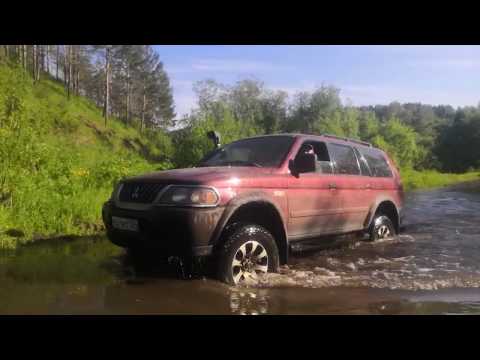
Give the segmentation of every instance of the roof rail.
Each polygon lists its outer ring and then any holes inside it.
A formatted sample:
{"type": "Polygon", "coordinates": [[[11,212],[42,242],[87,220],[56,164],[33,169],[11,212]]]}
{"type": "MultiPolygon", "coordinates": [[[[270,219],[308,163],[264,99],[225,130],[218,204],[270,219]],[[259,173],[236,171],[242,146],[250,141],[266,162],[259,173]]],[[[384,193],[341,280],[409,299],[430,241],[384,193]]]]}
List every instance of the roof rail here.
{"type": "Polygon", "coordinates": [[[330,137],[328,138],[333,138],[349,142],[351,142],[367,146],[372,147],[372,144],[368,142],[363,141],[349,138],[343,137],[338,136],[330,134],[322,134],[319,136],[330,137]]]}

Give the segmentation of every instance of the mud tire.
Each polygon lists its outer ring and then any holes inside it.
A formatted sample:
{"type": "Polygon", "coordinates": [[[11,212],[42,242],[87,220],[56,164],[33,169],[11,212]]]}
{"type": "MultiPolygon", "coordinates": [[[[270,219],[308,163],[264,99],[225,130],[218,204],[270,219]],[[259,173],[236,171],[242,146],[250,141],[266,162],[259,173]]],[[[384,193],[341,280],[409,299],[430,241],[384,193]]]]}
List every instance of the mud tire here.
{"type": "Polygon", "coordinates": [[[396,235],[395,227],[393,223],[389,217],[385,215],[380,213],[381,214],[376,214],[374,218],[370,227],[369,233],[369,237],[368,241],[372,242],[377,241],[383,238],[388,237],[392,237],[396,235]]]}
{"type": "Polygon", "coordinates": [[[229,226],[222,238],[221,245],[217,252],[217,278],[221,281],[231,285],[236,285],[233,275],[232,265],[235,256],[240,247],[250,241],[256,241],[266,250],[268,258],[268,272],[277,272],[279,267],[279,253],[277,245],[271,233],[261,226],[254,224],[237,223],[233,225],[229,226]]]}

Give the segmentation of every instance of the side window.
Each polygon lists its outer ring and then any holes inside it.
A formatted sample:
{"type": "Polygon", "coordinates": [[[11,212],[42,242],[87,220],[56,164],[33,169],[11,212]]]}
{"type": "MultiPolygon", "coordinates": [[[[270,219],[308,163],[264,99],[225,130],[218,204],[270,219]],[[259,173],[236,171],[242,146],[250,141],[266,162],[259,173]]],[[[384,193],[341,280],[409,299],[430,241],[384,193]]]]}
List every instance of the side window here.
{"type": "Polygon", "coordinates": [[[393,175],[384,156],[380,151],[375,149],[366,148],[361,150],[362,155],[364,156],[372,172],[372,176],[379,177],[392,177],[393,175]]]}
{"type": "Polygon", "coordinates": [[[332,143],[330,143],[329,146],[330,151],[336,172],[336,173],[340,174],[353,175],[360,175],[360,170],[357,159],[353,150],[350,146],[343,145],[332,143]]]}
{"type": "Polygon", "coordinates": [[[329,174],[333,174],[333,164],[331,163],[329,153],[326,145],[324,142],[310,141],[305,141],[302,145],[299,152],[304,151],[306,147],[312,146],[314,152],[316,156],[316,173],[329,174]]]}
{"type": "Polygon", "coordinates": [[[362,155],[358,149],[359,148],[354,148],[355,154],[356,154],[360,165],[361,171],[361,175],[364,176],[372,176],[367,161],[363,155],[362,155]]]}

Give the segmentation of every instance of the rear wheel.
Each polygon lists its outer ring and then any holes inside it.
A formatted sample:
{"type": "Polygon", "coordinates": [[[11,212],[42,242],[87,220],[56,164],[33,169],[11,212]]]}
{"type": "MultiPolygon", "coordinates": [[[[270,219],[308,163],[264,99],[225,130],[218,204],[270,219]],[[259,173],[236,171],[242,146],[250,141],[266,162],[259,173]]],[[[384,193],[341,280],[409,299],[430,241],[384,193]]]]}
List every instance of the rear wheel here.
{"type": "Polygon", "coordinates": [[[270,272],[277,272],[279,265],[279,255],[276,243],[272,235],[264,228],[258,225],[252,224],[238,224],[231,230],[226,232],[224,242],[219,250],[218,269],[218,273],[220,280],[232,285],[245,284],[257,281],[260,275],[270,272]]]}
{"type": "Polygon", "coordinates": [[[379,214],[374,217],[370,230],[370,241],[375,241],[395,236],[396,234],[395,226],[389,217],[383,214],[379,214]]]}

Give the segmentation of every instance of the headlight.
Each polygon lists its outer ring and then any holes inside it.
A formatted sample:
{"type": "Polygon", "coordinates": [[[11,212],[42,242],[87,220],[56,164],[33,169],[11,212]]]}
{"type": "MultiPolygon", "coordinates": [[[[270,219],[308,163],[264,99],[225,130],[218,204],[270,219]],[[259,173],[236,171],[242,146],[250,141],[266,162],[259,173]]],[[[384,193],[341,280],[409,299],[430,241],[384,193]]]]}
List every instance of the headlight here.
{"type": "Polygon", "coordinates": [[[169,186],[161,196],[157,203],[160,204],[172,205],[195,206],[201,207],[216,206],[220,200],[217,192],[214,188],[195,186],[169,186]]]}

